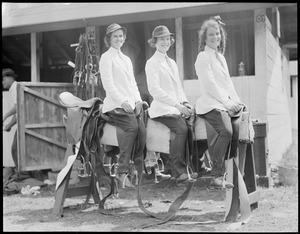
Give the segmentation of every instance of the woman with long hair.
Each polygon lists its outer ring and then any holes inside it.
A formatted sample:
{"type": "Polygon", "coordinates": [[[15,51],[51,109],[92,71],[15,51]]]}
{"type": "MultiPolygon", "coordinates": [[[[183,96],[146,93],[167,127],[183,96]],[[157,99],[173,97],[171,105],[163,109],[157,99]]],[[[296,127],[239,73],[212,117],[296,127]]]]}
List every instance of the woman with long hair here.
{"type": "Polygon", "coordinates": [[[220,187],[232,188],[234,184],[224,181],[225,166],[224,163],[225,156],[229,154],[229,158],[236,157],[239,138],[239,125],[241,112],[247,107],[240,100],[236,92],[232,81],[230,77],[228,67],[224,56],[226,45],[226,32],[224,28],[224,24],[221,20],[220,16],[214,16],[204,21],[199,32],[199,52],[195,64],[195,68],[198,79],[201,84],[201,94],[196,103],[196,112],[197,116],[204,118],[215,130],[219,134],[214,144],[211,157],[213,164],[211,173],[212,177],[212,185],[220,187]]]}

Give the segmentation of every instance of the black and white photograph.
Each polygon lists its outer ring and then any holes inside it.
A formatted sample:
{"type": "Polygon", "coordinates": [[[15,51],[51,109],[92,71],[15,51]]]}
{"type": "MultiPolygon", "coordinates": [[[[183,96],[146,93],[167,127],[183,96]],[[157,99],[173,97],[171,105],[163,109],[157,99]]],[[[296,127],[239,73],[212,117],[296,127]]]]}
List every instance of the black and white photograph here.
{"type": "Polygon", "coordinates": [[[299,232],[298,193],[298,90],[297,27],[298,17],[298,2],[2,2],[2,112],[3,118],[2,151],[3,173],[3,232],[259,232],[299,232]]]}

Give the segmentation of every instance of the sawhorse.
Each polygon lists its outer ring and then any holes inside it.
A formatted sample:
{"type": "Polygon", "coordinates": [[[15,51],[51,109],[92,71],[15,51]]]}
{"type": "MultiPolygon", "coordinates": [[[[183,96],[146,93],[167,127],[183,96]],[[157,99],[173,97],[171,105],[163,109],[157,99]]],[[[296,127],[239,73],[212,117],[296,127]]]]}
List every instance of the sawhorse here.
{"type": "MultiPolygon", "coordinates": [[[[254,209],[258,207],[258,202],[260,199],[260,195],[257,189],[255,166],[254,158],[253,143],[251,143],[249,139],[240,139],[239,141],[238,154],[238,166],[239,170],[243,176],[247,190],[250,203],[252,209],[254,209]]],[[[205,128],[206,126],[207,135],[208,147],[213,144],[214,139],[216,139],[217,135],[217,133],[210,124],[206,121],[205,122],[205,128]]]]}
{"type": "MultiPolygon", "coordinates": [[[[63,180],[57,189],[55,193],[55,201],[52,214],[63,217],[63,209],[65,198],[68,198],[87,195],[85,203],[85,206],[89,200],[91,196],[93,196],[94,202],[99,205],[100,201],[100,196],[98,190],[94,189],[96,184],[95,177],[94,179],[93,172],[90,178],[89,185],[69,187],[69,182],[72,170],[72,165],[69,170],[66,174],[63,180]]],[[[116,131],[116,127],[109,124],[105,124],[103,130],[104,133],[101,139],[101,144],[105,144],[109,145],[118,146],[117,142],[116,131]]],[[[72,149],[68,148],[66,154],[67,155],[72,155],[72,149]]]]}
{"type": "Polygon", "coordinates": [[[53,209],[53,214],[58,216],[59,217],[63,217],[63,209],[65,198],[68,198],[82,196],[87,195],[85,203],[85,206],[89,200],[91,195],[92,195],[95,203],[99,204],[100,202],[99,193],[92,188],[94,188],[94,184],[95,182],[93,177],[91,175],[89,185],[80,186],[74,187],[69,187],[69,183],[70,177],[72,170],[72,166],[61,184],[58,188],[55,193],[55,201],[53,209]]]}

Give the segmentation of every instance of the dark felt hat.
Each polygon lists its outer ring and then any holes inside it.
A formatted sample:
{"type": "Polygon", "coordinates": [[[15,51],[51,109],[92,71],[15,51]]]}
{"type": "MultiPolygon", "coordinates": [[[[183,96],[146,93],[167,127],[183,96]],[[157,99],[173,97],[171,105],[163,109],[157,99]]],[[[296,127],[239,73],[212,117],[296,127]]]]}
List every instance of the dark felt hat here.
{"type": "Polygon", "coordinates": [[[163,25],[159,25],[161,26],[157,26],[153,31],[152,34],[152,38],[158,37],[162,37],[171,35],[174,36],[174,33],[171,33],[167,27],[163,25]]]}
{"type": "Polygon", "coordinates": [[[13,70],[9,68],[5,68],[3,69],[2,70],[2,77],[6,76],[10,76],[16,79],[17,76],[13,70]]]}

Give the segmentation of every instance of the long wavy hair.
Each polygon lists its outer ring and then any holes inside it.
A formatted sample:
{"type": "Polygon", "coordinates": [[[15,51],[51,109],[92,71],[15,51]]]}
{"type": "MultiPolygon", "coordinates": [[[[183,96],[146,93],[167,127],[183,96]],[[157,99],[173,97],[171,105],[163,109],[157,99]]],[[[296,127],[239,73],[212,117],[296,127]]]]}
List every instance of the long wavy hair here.
{"type": "Polygon", "coordinates": [[[218,47],[218,52],[219,52],[224,55],[225,53],[226,46],[227,34],[223,26],[224,24],[219,16],[214,16],[216,17],[212,17],[207,20],[204,21],[202,25],[200,30],[198,32],[198,42],[199,40],[198,52],[204,51],[204,48],[206,44],[205,42],[208,28],[211,27],[219,28],[221,36],[221,41],[219,46],[218,47]]]}

